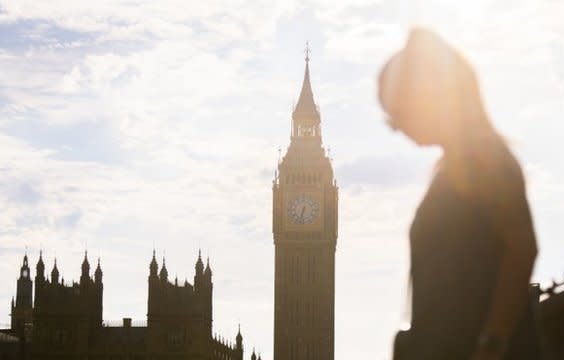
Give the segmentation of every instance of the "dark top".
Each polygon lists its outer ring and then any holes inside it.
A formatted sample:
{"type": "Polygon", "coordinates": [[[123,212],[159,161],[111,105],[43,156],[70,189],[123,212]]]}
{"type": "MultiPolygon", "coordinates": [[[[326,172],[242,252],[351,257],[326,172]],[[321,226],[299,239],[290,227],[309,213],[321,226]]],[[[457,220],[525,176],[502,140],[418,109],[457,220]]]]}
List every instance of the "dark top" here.
{"type": "MultiPolygon", "coordinates": [[[[487,149],[479,149],[474,155],[470,154],[462,169],[457,167],[457,174],[445,160],[438,170],[427,193],[418,209],[410,231],[412,282],[412,333],[414,354],[412,358],[422,360],[469,359],[476,348],[478,338],[482,332],[490,305],[504,245],[499,235],[496,208],[500,196],[512,203],[503,205],[522,210],[530,222],[530,216],[520,167],[504,144],[499,143],[487,149]]],[[[538,346],[533,324],[531,307],[529,307],[511,341],[506,359],[538,359],[538,346]]]]}

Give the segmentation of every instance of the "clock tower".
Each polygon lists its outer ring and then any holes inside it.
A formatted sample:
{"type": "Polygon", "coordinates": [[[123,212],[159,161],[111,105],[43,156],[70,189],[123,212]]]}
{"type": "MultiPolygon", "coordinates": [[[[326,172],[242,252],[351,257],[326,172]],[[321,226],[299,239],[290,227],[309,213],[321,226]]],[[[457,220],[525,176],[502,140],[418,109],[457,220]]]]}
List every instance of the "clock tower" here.
{"type": "Polygon", "coordinates": [[[322,145],[319,108],[315,104],[311,87],[309,69],[309,56],[306,56],[305,73],[300,96],[292,115],[291,141],[287,152],[278,165],[278,169],[273,185],[273,230],[275,249],[275,303],[274,326],[274,360],[334,360],[334,350],[335,257],[338,222],[338,191],[330,160],[322,145]]]}

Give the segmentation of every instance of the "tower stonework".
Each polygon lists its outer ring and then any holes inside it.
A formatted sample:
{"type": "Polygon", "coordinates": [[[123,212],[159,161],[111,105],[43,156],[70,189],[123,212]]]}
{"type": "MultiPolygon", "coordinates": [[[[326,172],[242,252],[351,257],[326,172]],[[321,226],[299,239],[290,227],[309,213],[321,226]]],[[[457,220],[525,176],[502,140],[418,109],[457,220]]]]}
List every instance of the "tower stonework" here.
{"type": "Polygon", "coordinates": [[[299,99],[292,115],[291,142],[286,154],[280,162],[273,186],[273,230],[275,249],[275,303],[274,326],[274,360],[334,360],[335,253],[338,230],[338,190],[330,160],[322,145],[319,109],[315,103],[311,87],[309,69],[309,57],[306,57],[305,75],[299,99]]]}
{"type": "Polygon", "coordinates": [[[31,324],[32,320],[32,304],[33,306],[32,288],[33,288],[27,254],[25,254],[22,265],[20,269],[20,275],[17,281],[17,291],[15,303],[12,300],[11,319],[11,328],[15,330],[16,334],[21,337],[24,333],[27,326],[31,324]]]}

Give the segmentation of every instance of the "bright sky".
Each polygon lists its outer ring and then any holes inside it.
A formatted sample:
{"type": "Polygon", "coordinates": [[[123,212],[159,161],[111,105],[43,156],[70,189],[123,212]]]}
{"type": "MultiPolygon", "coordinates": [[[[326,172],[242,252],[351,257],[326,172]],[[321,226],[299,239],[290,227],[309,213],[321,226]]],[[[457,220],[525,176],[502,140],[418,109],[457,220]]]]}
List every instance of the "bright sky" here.
{"type": "Polygon", "coordinates": [[[336,275],[336,359],[387,358],[391,339],[405,307],[404,292],[407,268],[407,229],[439,153],[436,149],[419,149],[385,127],[374,96],[374,76],[387,57],[402,44],[411,21],[430,25],[463,51],[477,68],[491,118],[507,138],[526,171],[540,248],[534,279],[544,282],[564,276],[564,163],[561,159],[564,105],[564,3],[556,0],[392,1],[161,1],[16,1],[0,1],[0,277],[0,324],[9,323],[9,304],[26,244],[34,265],[41,246],[49,272],[55,256],[65,280],[78,279],[84,250],[87,246],[92,265],[100,255],[104,272],[104,318],[115,321],[127,316],[145,319],[148,267],[153,246],[166,257],[169,275],[192,279],[198,248],[210,257],[214,275],[214,331],[233,340],[240,321],[247,351],[256,346],[265,359],[272,359],[273,321],[273,247],[271,229],[271,183],[280,147],[288,146],[292,105],[298,97],[304,70],[303,49],[307,39],[312,47],[311,75],[314,93],[321,110],[325,146],[330,147],[340,188],[340,223],[336,275]]]}

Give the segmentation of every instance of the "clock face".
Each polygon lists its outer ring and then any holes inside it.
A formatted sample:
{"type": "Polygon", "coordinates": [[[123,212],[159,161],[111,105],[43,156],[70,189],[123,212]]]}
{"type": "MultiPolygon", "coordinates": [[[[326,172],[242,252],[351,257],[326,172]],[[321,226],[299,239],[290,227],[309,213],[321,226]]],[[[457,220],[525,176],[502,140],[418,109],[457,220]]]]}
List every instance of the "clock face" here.
{"type": "Polygon", "coordinates": [[[315,219],[319,213],[319,205],[316,201],[311,198],[304,195],[301,195],[297,197],[290,201],[288,208],[288,216],[293,223],[297,225],[303,225],[312,224],[315,219]]]}

